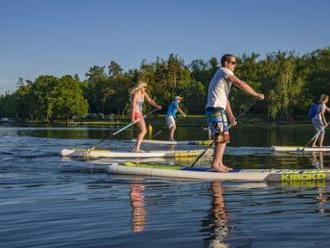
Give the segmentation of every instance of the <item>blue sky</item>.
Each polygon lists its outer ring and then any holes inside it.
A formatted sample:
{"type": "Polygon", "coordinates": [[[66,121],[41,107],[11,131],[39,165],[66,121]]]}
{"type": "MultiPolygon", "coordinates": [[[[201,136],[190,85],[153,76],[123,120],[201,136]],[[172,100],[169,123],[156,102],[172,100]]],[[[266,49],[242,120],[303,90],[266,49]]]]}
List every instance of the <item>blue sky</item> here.
{"type": "Polygon", "coordinates": [[[208,59],[213,56],[219,57],[224,53],[241,54],[255,52],[264,55],[269,52],[294,50],[300,55],[317,49],[330,46],[330,1],[324,0],[234,0],[230,1],[214,0],[105,0],[0,0],[0,94],[7,90],[14,91],[18,77],[33,80],[40,74],[49,74],[57,76],[78,73],[82,80],[91,65],[107,65],[111,59],[117,61],[125,70],[138,67],[143,58],[150,62],[155,60],[157,56],[167,58],[170,53],[176,53],[188,63],[197,58],[208,59]]]}

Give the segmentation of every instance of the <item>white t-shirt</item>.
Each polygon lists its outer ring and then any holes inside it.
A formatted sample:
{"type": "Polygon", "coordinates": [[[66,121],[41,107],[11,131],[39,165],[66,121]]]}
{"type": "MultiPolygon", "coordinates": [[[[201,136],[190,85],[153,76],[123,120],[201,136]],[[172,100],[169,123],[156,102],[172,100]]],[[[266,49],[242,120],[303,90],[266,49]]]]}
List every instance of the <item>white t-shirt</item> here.
{"type": "Polygon", "coordinates": [[[225,79],[230,76],[234,76],[234,73],[230,70],[226,68],[219,68],[214,75],[209,85],[208,90],[207,103],[206,107],[221,107],[224,109],[226,109],[227,102],[229,93],[230,93],[231,84],[233,84],[227,79],[226,81],[225,79]]]}

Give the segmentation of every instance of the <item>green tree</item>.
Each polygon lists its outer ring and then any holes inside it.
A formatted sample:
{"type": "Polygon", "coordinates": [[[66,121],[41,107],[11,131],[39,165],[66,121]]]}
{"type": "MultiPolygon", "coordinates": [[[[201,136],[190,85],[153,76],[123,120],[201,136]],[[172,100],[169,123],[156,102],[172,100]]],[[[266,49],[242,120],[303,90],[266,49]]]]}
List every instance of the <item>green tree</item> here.
{"type": "Polygon", "coordinates": [[[184,100],[183,104],[189,111],[190,114],[199,114],[204,113],[205,109],[206,101],[206,93],[204,85],[200,82],[193,80],[190,81],[190,82],[186,84],[184,88],[181,95],[183,96],[184,100]]]}
{"type": "MultiPolygon", "coordinates": [[[[259,54],[253,53],[249,56],[245,54],[241,57],[237,57],[237,68],[234,73],[242,80],[248,83],[251,87],[257,91],[260,91],[261,83],[260,79],[261,71],[261,67],[258,61],[259,54]]],[[[245,109],[250,105],[253,100],[251,96],[244,93],[240,90],[233,86],[231,97],[230,95],[233,110],[235,113],[239,113],[245,109]]],[[[265,106],[262,101],[252,106],[255,111],[258,107],[259,111],[262,108],[259,106],[265,106]]]]}
{"type": "Polygon", "coordinates": [[[82,116],[88,113],[88,105],[87,100],[83,97],[83,93],[80,86],[80,82],[75,80],[72,76],[66,75],[59,79],[53,91],[53,98],[56,99],[54,103],[53,110],[53,114],[52,118],[59,118],[72,119],[73,116],[82,116]]]}
{"type": "Polygon", "coordinates": [[[47,75],[40,75],[35,81],[33,85],[33,96],[35,97],[36,103],[36,107],[35,112],[39,120],[48,121],[53,117],[54,111],[54,106],[56,102],[56,98],[54,96],[55,92],[54,91],[58,82],[58,80],[56,77],[47,75]]]}
{"type": "Polygon", "coordinates": [[[117,63],[115,61],[111,61],[108,67],[108,73],[109,77],[114,78],[122,75],[123,70],[121,66],[117,63]]]}
{"type": "Polygon", "coordinates": [[[14,108],[15,114],[16,117],[21,119],[24,120],[28,119],[32,120],[36,118],[37,113],[36,112],[36,108],[38,108],[37,104],[37,100],[34,94],[33,93],[33,82],[28,80],[24,81],[24,79],[20,78],[18,83],[17,86],[18,86],[16,91],[12,94],[12,96],[15,100],[14,108]]]}
{"type": "Polygon", "coordinates": [[[308,88],[311,95],[317,98],[322,94],[330,95],[330,47],[323,49],[319,49],[311,53],[304,56],[305,64],[304,68],[308,68],[307,76],[308,88]]]}
{"type": "Polygon", "coordinates": [[[110,93],[114,91],[111,87],[108,82],[108,78],[105,72],[105,67],[96,66],[92,66],[86,74],[87,80],[87,86],[85,87],[85,91],[84,93],[85,97],[88,101],[89,107],[89,112],[96,113],[104,113],[105,102],[110,93]]]}
{"type": "Polygon", "coordinates": [[[299,101],[299,98],[303,88],[305,86],[305,82],[296,71],[296,58],[293,52],[287,53],[283,52],[279,52],[268,55],[265,63],[264,80],[264,85],[267,86],[268,94],[269,107],[268,108],[268,113],[271,118],[278,121],[285,120],[293,121],[293,110],[295,106],[299,101]]]}

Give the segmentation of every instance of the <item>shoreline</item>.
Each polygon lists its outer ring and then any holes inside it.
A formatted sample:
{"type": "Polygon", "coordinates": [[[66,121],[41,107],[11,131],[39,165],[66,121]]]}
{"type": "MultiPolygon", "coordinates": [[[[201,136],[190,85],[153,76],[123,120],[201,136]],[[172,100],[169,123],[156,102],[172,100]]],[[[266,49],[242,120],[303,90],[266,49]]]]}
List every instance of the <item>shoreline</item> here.
{"type": "MultiPolygon", "coordinates": [[[[65,120],[61,119],[49,121],[16,121],[12,120],[4,122],[5,121],[0,122],[0,125],[28,125],[37,126],[41,125],[58,126],[120,126],[124,126],[131,123],[127,115],[126,117],[115,120],[106,120],[102,119],[96,120],[79,119],[73,120],[65,120]]],[[[283,122],[277,123],[276,121],[272,121],[263,116],[250,114],[243,118],[238,121],[238,125],[251,126],[251,125],[258,126],[281,127],[303,127],[312,125],[310,121],[302,116],[298,116],[297,120],[293,122],[283,122]]],[[[197,126],[206,127],[206,120],[204,115],[191,115],[184,118],[180,116],[177,119],[177,127],[192,126],[197,126]]],[[[165,120],[164,122],[165,115],[157,115],[145,120],[148,126],[149,122],[153,125],[158,126],[165,125],[165,120]]]]}

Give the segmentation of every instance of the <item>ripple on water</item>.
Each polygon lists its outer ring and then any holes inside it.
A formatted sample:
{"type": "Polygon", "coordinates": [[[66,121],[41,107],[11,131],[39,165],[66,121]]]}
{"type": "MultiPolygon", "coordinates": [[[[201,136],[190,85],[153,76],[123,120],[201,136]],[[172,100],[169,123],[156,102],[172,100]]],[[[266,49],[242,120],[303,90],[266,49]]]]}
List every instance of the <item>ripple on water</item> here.
{"type": "MultiPolygon", "coordinates": [[[[71,139],[36,137],[46,130],[29,129],[27,136],[19,137],[16,130],[0,130],[0,177],[0,244],[5,247],[50,247],[213,247],[330,247],[328,239],[330,232],[329,186],[322,184],[294,184],[290,185],[255,183],[230,183],[208,182],[108,175],[104,171],[110,161],[96,164],[77,160],[66,160],[59,157],[58,152],[65,147],[88,146],[96,143],[96,139],[71,139]]],[[[231,150],[232,154],[226,156],[225,161],[236,167],[259,168],[268,167],[305,168],[311,165],[311,157],[307,155],[272,155],[259,148],[253,151],[244,148],[231,150]]],[[[108,142],[116,148],[129,150],[131,144],[120,142],[108,142]]],[[[206,158],[197,166],[209,166],[210,158],[206,158]]],[[[324,162],[329,163],[329,157],[325,154],[324,162]]],[[[21,128],[19,135],[23,135],[25,131],[21,128]]],[[[57,133],[62,130],[50,130],[57,133]]]]}

